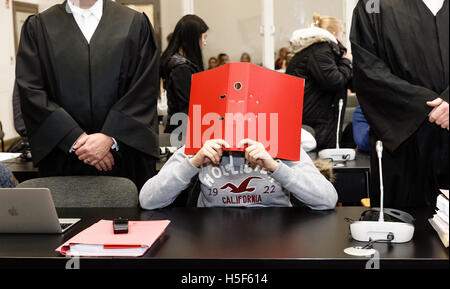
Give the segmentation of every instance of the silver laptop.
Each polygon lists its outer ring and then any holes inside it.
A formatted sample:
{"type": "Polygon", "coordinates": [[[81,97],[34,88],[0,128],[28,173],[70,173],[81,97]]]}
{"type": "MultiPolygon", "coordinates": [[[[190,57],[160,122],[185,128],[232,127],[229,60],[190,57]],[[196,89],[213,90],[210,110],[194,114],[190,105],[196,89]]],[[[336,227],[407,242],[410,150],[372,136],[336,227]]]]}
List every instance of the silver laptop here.
{"type": "Polygon", "coordinates": [[[59,234],[63,233],[80,221],[80,219],[58,219],[57,213],[54,204],[51,193],[49,189],[0,189],[0,233],[22,233],[45,234],[59,234]]]}

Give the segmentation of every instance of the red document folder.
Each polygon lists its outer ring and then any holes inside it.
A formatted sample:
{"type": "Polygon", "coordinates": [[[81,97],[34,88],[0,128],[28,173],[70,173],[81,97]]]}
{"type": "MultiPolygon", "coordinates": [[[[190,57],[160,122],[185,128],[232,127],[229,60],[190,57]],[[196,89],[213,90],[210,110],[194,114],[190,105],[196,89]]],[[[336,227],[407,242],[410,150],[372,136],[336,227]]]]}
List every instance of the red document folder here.
{"type": "Polygon", "coordinates": [[[155,243],[164,232],[170,221],[129,221],[129,234],[114,234],[113,225],[113,221],[102,220],[76,235],[60,247],[55,250],[66,256],[106,256],[111,257],[118,256],[135,257],[144,255],[147,250],[155,243]]]}
{"type": "Polygon", "coordinates": [[[304,80],[247,63],[231,63],[215,69],[193,75],[190,99],[189,122],[187,132],[185,153],[189,155],[196,154],[206,141],[213,139],[224,139],[233,147],[228,150],[237,151],[243,151],[239,144],[242,139],[249,138],[263,143],[271,155],[276,158],[294,161],[300,161],[302,116],[303,108],[304,80]]]}

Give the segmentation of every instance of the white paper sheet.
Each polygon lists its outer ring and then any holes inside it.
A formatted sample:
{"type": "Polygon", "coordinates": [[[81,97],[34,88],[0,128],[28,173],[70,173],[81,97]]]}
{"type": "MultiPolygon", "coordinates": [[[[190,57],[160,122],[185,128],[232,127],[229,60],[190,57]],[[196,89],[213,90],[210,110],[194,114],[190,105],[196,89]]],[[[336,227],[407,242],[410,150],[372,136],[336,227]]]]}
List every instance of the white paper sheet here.
{"type": "Polygon", "coordinates": [[[20,153],[6,153],[0,152],[0,161],[4,161],[17,158],[18,157],[22,154],[20,153]]]}

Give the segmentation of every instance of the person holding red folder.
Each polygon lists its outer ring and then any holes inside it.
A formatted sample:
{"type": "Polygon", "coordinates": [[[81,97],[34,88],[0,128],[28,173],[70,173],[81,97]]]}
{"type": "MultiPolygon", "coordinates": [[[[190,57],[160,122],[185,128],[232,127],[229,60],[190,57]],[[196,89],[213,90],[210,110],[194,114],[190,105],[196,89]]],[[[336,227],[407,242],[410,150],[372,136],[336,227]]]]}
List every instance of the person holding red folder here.
{"type": "Polygon", "coordinates": [[[195,178],[199,180],[201,189],[197,203],[197,207],[292,207],[291,196],[301,203],[315,210],[326,210],[333,209],[337,202],[337,194],[333,185],[319,172],[306,152],[302,148],[299,162],[286,161],[273,159],[266,150],[263,144],[246,138],[240,142],[241,147],[246,147],[245,152],[223,152],[231,146],[223,140],[210,140],[205,143],[200,151],[194,155],[186,155],[184,146],[174,154],[157,175],[148,181],[141,190],[140,197],[141,207],[148,210],[158,209],[171,205],[180,194],[187,189],[195,178]]]}

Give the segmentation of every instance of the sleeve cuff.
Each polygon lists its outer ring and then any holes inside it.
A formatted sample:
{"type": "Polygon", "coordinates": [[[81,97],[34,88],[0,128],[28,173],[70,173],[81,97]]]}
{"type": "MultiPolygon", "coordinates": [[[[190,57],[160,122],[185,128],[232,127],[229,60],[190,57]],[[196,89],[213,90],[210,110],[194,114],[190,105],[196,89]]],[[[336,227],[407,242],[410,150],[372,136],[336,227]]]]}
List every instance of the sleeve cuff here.
{"type": "Polygon", "coordinates": [[[340,64],[344,65],[352,70],[353,69],[353,65],[351,61],[347,59],[344,58],[340,60],[340,64]]]}
{"type": "Polygon", "coordinates": [[[181,168],[183,172],[186,172],[186,175],[189,179],[190,180],[196,175],[200,172],[200,169],[194,166],[190,161],[188,157],[186,157],[184,162],[181,163],[181,168]]]}
{"type": "MultiPolygon", "coordinates": [[[[110,138],[113,140],[113,145],[111,146],[111,150],[113,150],[117,152],[119,151],[119,146],[117,142],[114,138],[110,138]]],[[[76,142],[76,140],[72,145],[69,151],[70,154],[74,152],[76,151],[72,148],[75,146],[76,142]]]]}
{"type": "Polygon", "coordinates": [[[131,147],[139,151],[159,159],[160,154],[158,139],[158,135],[152,127],[139,122],[135,119],[119,112],[111,110],[108,115],[101,132],[106,135],[112,136],[121,143],[131,147]]]}
{"type": "Polygon", "coordinates": [[[75,127],[68,133],[58,145],[59,148],[64,152],[72,153],[73,151],[73,147],[78,139],[84,132],[80,127],[75,127]]]}
{"type": "Polygon", "coordinates": [[[119,152],[119,146],[115,138],[112,137],[113,143],[112,148],[111,146],[111,150],[113,150],[117,152],[118,150],[119,152]]]}
{"type": "Polygon", "coordinates": [[[279,164],[279,166],[277,170],[271,174],[272,177],[282,185],[284,186],[285,184],[289,183],[291,174],[290,171],[291,169],[284,163],[280,161],[279,164]]]}
{"type": "Polygon", "coordinates": [[[449,88],[447,88],[440,96],[440,98],[447,102],[448,104],[449,102],[449,88]]]}

